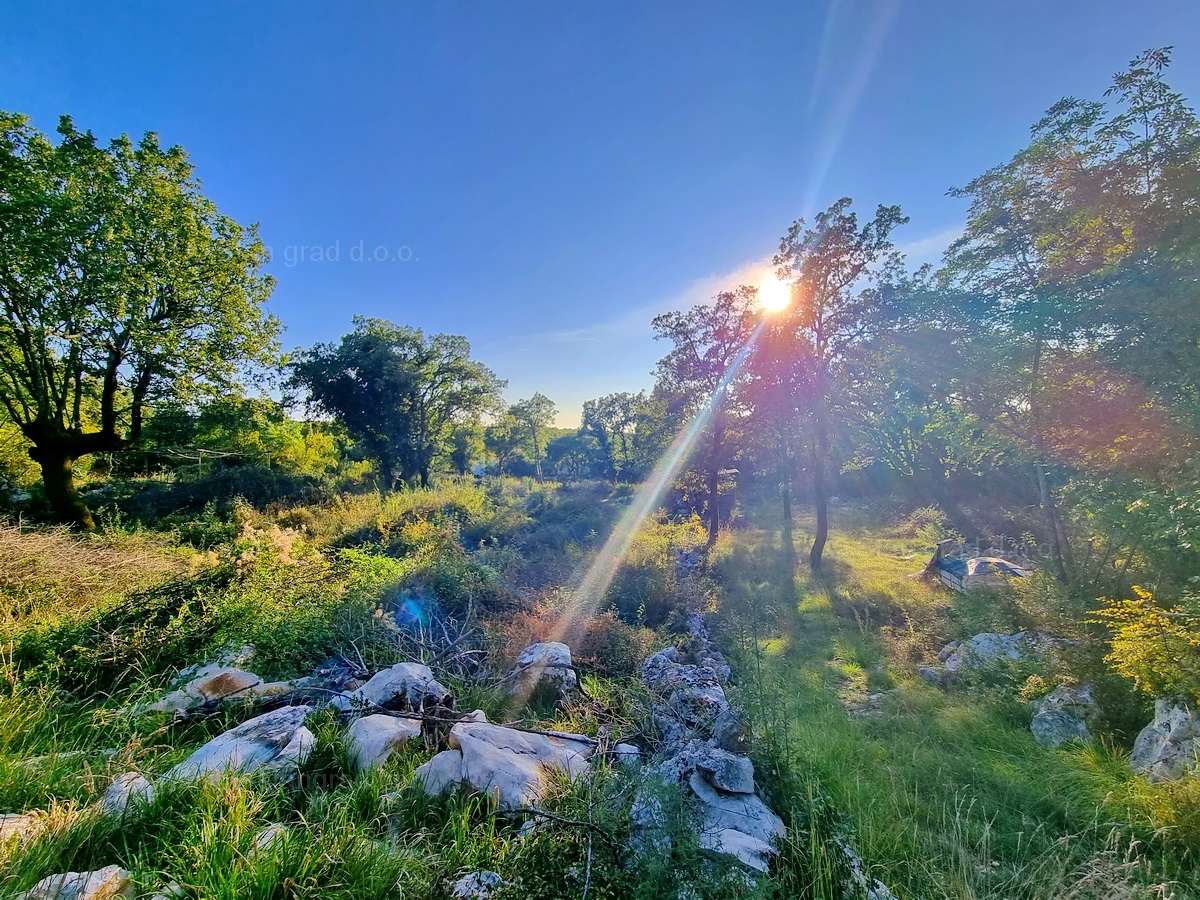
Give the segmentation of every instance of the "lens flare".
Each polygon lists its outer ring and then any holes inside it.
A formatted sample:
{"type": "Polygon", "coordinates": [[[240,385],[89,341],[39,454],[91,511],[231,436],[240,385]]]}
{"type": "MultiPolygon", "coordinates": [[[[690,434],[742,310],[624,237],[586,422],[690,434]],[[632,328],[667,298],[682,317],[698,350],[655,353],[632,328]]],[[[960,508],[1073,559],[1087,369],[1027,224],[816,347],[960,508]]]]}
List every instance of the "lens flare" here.
{"type": "Polygon", "coordinates": [[[791,304],[792,294],[792,285],[775,279],[771,279],[758,287],[757,301],[761,309],[768,313],[780,312],[785,309],[791,304]]]}
{"type": "MultiPolygon", "coordinates": [[[[739,352],[713,392],[659,460],[651,474],[640,486],[630,506],[622,515],[587,571],[581,579],[549,640],[560,641],[575,621],[595,614],[643,522],[658,506],[663,495],[688,457],[703,429],[721,403],[728,388],[754,349],[765,327],[761,321],[739,352]]],[[[513,698],[514,708],[519,708],[528,697],[518,695],[513,698]]]]}

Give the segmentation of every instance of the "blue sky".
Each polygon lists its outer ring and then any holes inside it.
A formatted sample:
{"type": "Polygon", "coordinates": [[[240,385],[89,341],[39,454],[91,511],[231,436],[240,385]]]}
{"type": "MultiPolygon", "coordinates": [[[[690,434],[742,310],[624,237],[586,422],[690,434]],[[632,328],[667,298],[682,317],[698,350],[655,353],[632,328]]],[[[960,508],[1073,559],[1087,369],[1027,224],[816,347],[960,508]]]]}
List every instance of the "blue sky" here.
{"type": "Polygon", "coordinates": [[[286,347],[337,339],[357,313],[468,337],[477,356],[510,382],[510,400],[540,390],[558,402],[566,425],[589,396],[650,386],[650,370],[665,348],[653,341],[649,322],[655,313],[703,301],[723,287],[764,278],[766,261],[789,222],[848,194],[868,213],[878,203],[900,203],[913,221],[897,234],[915,262],[935,259],[963,221],[965,204],[945,193],[1018,150],[1041,111],[1064,95],[1098,97],[1130,58],[1149,46],[1175,45],[1172,82],[1200,102],[1200,14],[1195,0],[1013,0],[845,0],[780,3],[365,3],[9,3],[0,6],[0,108],[29,114],[47,132],[64,112],[102,137],[153,130],[188,149],[208,194],[228,215],[260,225],[278,283],[271,307],[287,326],[286,347]]]}

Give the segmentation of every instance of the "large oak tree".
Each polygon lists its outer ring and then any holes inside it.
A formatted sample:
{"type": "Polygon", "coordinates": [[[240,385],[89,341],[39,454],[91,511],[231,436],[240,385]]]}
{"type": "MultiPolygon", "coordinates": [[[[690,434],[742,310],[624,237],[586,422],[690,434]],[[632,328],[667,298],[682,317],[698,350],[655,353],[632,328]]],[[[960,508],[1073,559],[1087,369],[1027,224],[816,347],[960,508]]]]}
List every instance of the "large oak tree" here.
{"type": "Polygon", "coordinates": [[[0,112],[0,405],[32,445],[30,455],[40,466],[48,502],[62,520],[90,529],[95,523],[72,483],[74,462],[90,453],[119,451],[138,441],[149,407],[166,398],[185,403],[230,389],[250,364],[268,362],[276,353],[277,322],[263,310],[274,282],[260,271],[268,255],[255,230],[220,214],[203,193],[182,147],[163,148],[153,133],[136,143],[124,135],[104,145],[63,117],[56,142],[33,128],[25,116],[0,112]]]}

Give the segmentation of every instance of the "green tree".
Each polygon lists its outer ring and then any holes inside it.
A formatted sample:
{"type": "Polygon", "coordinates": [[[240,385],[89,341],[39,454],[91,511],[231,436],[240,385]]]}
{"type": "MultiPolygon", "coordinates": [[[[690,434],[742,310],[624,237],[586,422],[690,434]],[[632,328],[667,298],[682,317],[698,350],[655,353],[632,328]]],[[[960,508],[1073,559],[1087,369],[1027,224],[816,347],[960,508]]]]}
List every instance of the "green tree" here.
{"type": "Polygon", "coordinates": [[[547,444],[546,459],[556,474],[565,479],[573,478],[578,479],[587,476],[599,455],[598,441],[591,434],[579,433],[563,435],[552,440],[547,444]]]}
{"type": "Polygon", "coordinates": [[[398,326],[381,319],[356,317],[354,330],[335,344],[321,344],[298,352],[291,366],[291,383],[307,391],[309,403],[335,418],[378,466],[383,489],[391,490],[399,480],[428,486],[433,460],[448,447],[455,427],[472,421],[483,411],[494,406],[504,385],[483,363],[470,359],[470,347],[464,337],[440,334],[427,338],[420,329],[398,326]]]}
{"type": "MultiPolygon", "coordinates": [[[[1063,446],[1064,435],[1083,435],[1077,421],[1089,402],[1105,400],[1098,423],[1139,393],[1139,387],[1117,373],[1103,371],[1105,364],[1137,377],[1194,422],[1200,418],[1200,317],[1195,316],[1195,284],[1200,272],[1200,120],[1162,76],[1170,60],[1169,48],[1146,51],[1115,77],[1108,103],[1067,98],[1054,105],[1034,127],[1029,146],[953,193],[971,199],[965,233],[950,249],[942,276],[953,312],[973,325],[962,341],[974,370],[961,377],[954,393],[970,411],[1026,456],[1042,509],[1047,553],[1058,576],[1065,581],[1075,569],[1071,543],[1059,512],[1056,490],[1079,461],[1079,448],[1095,459],[1103,448],[1063,446]],[[1063,384],[1096,389],[1064,397],[1063,384]]],[[[1118,433],[1108,456],[1145,459],[1146,442],[1118,433]]]]}
{"type": "Polygon", "coordinates": [[[581,431],[593,438],[602,461],[603,476],[611,481],[629,477],[634,467],[634,441],[639,413],[646,404],[645,393],[620,392],[587,401],[583,404],[581,431]]]}
{"type": "Polygon", "coordinates": [[[842,198],[817,216],[812,229],[798,218],[781,240],[779,253],[774,257],[778,277],[792,285],[794,301],[784,315],[796,339],[811,355],[813,441],[812,460],[813,488],[817,524],[809,561],[814,572],[820,569],[828,533],[828,465],[837,394],[846,386],[838,381],[848,356],[877,332],[887,318],[883,314],[889,283],[900,278],[902,262],[890,239],[894,229],[908,221],[897,206],[878,206],[874,218],[860,226],[850,198],[842,198]]]}
{"type": "Polygon", "coordinates": [[[656,339],[669,339],[675,347],[657,364],[655,392],[666,398],[677,419],[685,420],[708,408],[709,412],[698,456],[707,488],[708,545],[715,544],[719,529],[718,495],[721,471],[729,465],[737,445],[732,432],[740,412],[736,362],[748,352],[752,335],[758,322],[755,287],[741,286],[737,290],[719,293],[711,305],[699,305],[686,312],[665,313],[652,320],[656,339]]]}
{"type": "Polygon", "coordinates": [[[542,461],[544,450],[544,433],[554,420],[556,409],[554,402],[541,393],[535,393],[532,397],[520,400],[511,406],[509,413],[521,424],[528,434],[530,451],[534,462],[538,482],[543,481],[542,461]]]}
{"type": "Polygon", "coordinates": [[[138,441],[149,406],[168,398],[186,401],[231,389],[251,364],[267,364],[275,357],[278,323],[263,311],[274,282],[260,271],[268,255],[255,230],[220,214],[202,193],[183,148],[163,148],[152,132],[136,144],[124,135],[102,147],[91,133],[78,131],[67,116],[60,121],[57,144],[31,127],[26,117],[0,112],[0,403],[31,445],[30,456],[39,464],[48,501],[61,519],[91,530],[95,521],[73,485],[73,463],[87,454],[119,451],[138,441]]]}
{"type": "Polygon", "coordinates": [[[477,459],[483,450],[483,433],[478,423],[473,422],[459,424],[454,427],[451,440],[450,459],[455,471],[460,475],[465,475],[470,471],[472,462],[477,459]]]}
{"type": "Polygon", "coordinates": [[[504,475],[507,464],[516,457],[520,455],[520,451],[524,444],[525,432],[524,426],[509,412],[504,412],[496,417],[495,421],[484,429],[484,445],[486,450],[495,456],[497,463],[497,474],[504,475]]]}

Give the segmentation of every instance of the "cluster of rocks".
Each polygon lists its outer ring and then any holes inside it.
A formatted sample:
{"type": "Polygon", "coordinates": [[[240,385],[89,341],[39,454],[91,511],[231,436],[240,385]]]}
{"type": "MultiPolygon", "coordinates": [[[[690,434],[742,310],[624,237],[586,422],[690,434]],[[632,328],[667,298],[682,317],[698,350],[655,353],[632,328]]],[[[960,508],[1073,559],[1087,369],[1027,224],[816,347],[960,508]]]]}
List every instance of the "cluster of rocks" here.
{"type": "Polygon", "coordinates": [[[312,675],[288,681],[267,682],[249,668],[253,661],[254,647],[248,646],[229,649],[207,664],[184,668],[176,678],[174,688],[156,701],[130,708],[134,715],[163,712],[183,716],[235,701],[264,704],[282,704],[302,700],[319,700],[319,695],[348,689],[358,685],[357,677],[367,674],[342,660],[330,659],[319,665],[312,675]]]}
{"type": "MultiPolygon", "coordinates": [[[[1152,782],[1176,780],[1200,769],[1200,718],[1181,698],[1156,700],[1154,719],[1139,733],[1130,756],[1130,766],[1152,782]]],[[[1058,652],[1074,642],[1040,633],[1019,632],[1014,634],[980,633],[966,641],[948,643],[939,654],[940,666],[920,666],[919,673],[923,679],[937,686],[946,687],[956,682],[966,670],[981,669],[1034,656],[1047,656],[1058,652]]],[[[1091,683],[1059,685],[1035,704],[1030,727],[1034,737],[1041,746],[1051,750],[1071,741],[1089,740],[1100,712],[1091,683]]]]}
{"type": "Polygon", "coordinates": [[[694,646],[691,662],[676,647],[669,647],[644,661],[640,674],[655,696],[650,711],[661,738],[659,758],[643,771],[642,786],[631,807],[635,849],[645,852],[670,846],[661,791],[680,785],[699,808],[699,844],[704,849],[732,857],[753,871],[767,872],[778,841],[787,834],[784,823],[757,794],[752,760],[738,752],[744,747],[740,717],[727,700],[722,683],[730,674],[728,663],[712,645],[702,618],[694,615],[689,621],[689,642],[694,646]]]}
{"type": "Polygon", "coordinates": [[[990,667],[1035,656],[1041,656],[1058,651],[1072,643],[1047,634],[1023,631],[1012,634],[980,633],[965,641],[953,641],[943,647],[939,654],[940,665],[933,666],[927,665],[920,666],[918,670],[920,677],[936,686],[945,687],[956,683],[965,671],[990,667]]]}
{"type": "Polygon", "coordinates": [[[449,732],[449,746],[416,770],[415,781],[429,794],[443,794],[464,787],[490,797],[501,810],[529,809],[542,800],[556,775],[564,774],[575,780],[590,771],[590,760],[597,748],[597,742],[584,736],[562,733],[552,734],[512,728],[488,723],[478,711],[473,720],[458,722],[449,732]]]}

